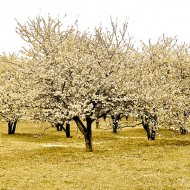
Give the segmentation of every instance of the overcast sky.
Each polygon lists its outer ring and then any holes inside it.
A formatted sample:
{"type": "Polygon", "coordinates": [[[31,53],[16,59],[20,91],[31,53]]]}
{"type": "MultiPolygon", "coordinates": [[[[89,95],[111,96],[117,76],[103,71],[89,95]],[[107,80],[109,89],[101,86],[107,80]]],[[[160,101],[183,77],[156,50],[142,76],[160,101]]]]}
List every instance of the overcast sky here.
{"type": "Polygon", "coordinates": [[[78,18],[80,27],[85,29],[86,28],[92,29],[100,24],[104,27],[109,27],[111,15],[113,19],[117,17],[121,23],[122,22],[127,19],[129,24],[129,33],[133,38],[134,42],[138,44],[140,40],[146,42],[150,39],[154,40],[161,36],[164,32],[167,35],[172,37],[177,36],[180,41],[190,43],[190,0],[1,0],[0,3],[0,54],[3,52],[9,53],[10,52],[17,52],[23,47],[23,41],[15,32],[16,23],[15,18],[22,23],[26,21],[28,17],[33,18],[38,15],[47,16],[48,12],[52,16],[56,17],[59,15],[60,18],[67,14],[66,20],[67,24],[71,24],[78,18]]]}

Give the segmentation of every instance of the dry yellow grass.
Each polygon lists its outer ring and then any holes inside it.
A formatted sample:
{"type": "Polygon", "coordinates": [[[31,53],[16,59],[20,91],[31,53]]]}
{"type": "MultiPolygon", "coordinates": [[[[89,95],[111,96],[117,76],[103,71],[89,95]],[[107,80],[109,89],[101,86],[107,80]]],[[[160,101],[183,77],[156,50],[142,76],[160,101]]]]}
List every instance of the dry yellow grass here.
{"type": "Polygon", "coordinates": [[[93,129],[93,138],[94,152],[86,154],[82,135],[79,132],[77,133],[75,126],[72,126],[72,138],[67,140],[63,132],[58,132],[53,128],[48,129],[44,135],[40,138],[33,137],[37,130],[32,123],[21,123],[18,127],[17,134],[9,136],[6,133],[6,128],[3,123],[3,127],[2,141],[0,147],[0,190],[42,190],[46,189],[55,190],[116,190],[153,190],[151,189],[160,190],[190,190],[190,135],[183,136],[179,135],[173,135],[173,132],[163,131],[159,131],[162,135],[154,142],[147,141],[145,133],[142,128],[123,129],[116,134],[112,134],[109,130],[93,129]]]}

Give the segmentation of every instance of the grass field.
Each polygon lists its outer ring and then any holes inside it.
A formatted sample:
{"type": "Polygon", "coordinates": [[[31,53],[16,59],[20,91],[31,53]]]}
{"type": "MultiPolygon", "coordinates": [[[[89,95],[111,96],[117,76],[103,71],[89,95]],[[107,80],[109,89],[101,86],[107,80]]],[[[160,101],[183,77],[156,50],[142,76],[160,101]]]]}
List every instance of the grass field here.
{"type": "Polygon", "coordinates": [[[85,153],[84,141],[83,136],[77,131],[75,126],[72,126],[71,134],[73,137],[67,140],[63,132],[58,132],[53,128],[48,129],[42,137],[36,137],[36,127],[31,123],[20,123],[15,135],[7,135],[7,129],[4,122],[1,130],[3,131],[0,146],[0,189],[3,190],[80,190],[151,190],[190,190],[190,135],[174,135],[172,131],[159,130],[160,136],[153,142],[148,141],[143,128],[131,128],[123,129],[116,134],[112,134],[110,130],[97,129],[93,129],[93,140],[94,152],[90,153],[85,153]]]}

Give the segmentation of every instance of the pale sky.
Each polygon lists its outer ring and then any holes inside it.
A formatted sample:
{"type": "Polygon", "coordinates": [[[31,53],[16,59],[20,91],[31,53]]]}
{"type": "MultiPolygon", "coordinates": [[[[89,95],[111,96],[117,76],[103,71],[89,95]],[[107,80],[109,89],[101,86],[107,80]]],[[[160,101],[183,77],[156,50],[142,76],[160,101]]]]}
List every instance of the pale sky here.
{"type": "Polygon", "coordinates": [[[33,18],[38,15],[45,16],[49,14],[54,17],[59,16],[61,19],[67,13],[67,17],[63,21],[67,22],[67,25],[72,24],[77,18],[79,21],[79,25],[82,29],[93,28],[101,23],[102,27],[109,27],[110,21],[110,15],[113,19],[117,17],[120,23],[127,19],[129,24],[129,34],[133,37],[133,41],[138,45],[140,40],[146,42],[150,39],[154,40],[159,38],[164,33],[168,36],[172,37],[177,36],[180,41],[183,42],[190,43],[190,0],[1,0],[0,3],[0,54],[3,52],[9,53],[14,52],[18,52],[22,47],[24,43],[15,31],[16,23],[15,18],[22,23],[26,21],[28,17],[33,18]]]}

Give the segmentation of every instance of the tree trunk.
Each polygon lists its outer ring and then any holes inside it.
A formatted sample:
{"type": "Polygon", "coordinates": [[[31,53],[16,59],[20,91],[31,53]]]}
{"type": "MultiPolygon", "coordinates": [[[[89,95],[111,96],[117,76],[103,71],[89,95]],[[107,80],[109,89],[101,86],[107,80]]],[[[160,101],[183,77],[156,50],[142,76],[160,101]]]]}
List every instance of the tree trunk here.
{"type": "Polygon", "coordinates": [[[118,122],[116,121],[114,122],[113,123],[112,127],[113,129],[113,133],[117,133],[118,126],[118,122]]]}
{"type": "Polygon", "coordinates": [[[129,118],[129,115],[126,115],[125,118],[126,122],[129,118]]]}
{"type": "Polygon", "coordinates": [[[103,116],[104,121],[106,121],[107,115],[105,113],[103,116]]]}
{"type": "Polygon", "coordinates": [[[118,125],[118,123],[120,119],[120,114],[115,114],[111,116],[112,120],[112,131],[113,133],[117,133],[118,125]]]}
{"type": "Polygon", "coordinates": [[[151,131],[151,140],[155,140],[156,132],[156,121],[157,120],[153,121],[153,125],[151,131]]]}
{"type": "Polygon", "coordinates": [[[17,124],[17,120],[15,121],[13,121],[9,120],[8,123],[8,134],[15,134],[15,132],[17,124]]]}
{"type": "Polygon", "coordinates": [[[12,128],[12,123],[9,119],[8,124],[8,134],[11,134],[12,128]]]}
{"type": "Polygon", "coordinates": [[[155,140],[156,132],[156,130],[153,126],[151,130],[150,127],[148,123],[143,123],[143,127],[145,130],[146,131],[148,140],[155,140]]]}
{"type": "Polygon", "coordinates": [[[90,134],[89,136],[88,132],[86,135],[85,133],[85,140],[86,152],[92,152],[93,151],[92,144],[92,138],[90,134]]]}
{"type": "Polygon", "coordinates": [[[86,151],[88,152],[92,152],[93,151],[92,144],[92,121],[90,117],[91,116],[86,116],[86,122],[87,128],[86,126],[87,129],[84,136],[85,137],[86,151]]]}
{"type": "Polygon", "coordinates": [[[156,132],[156,128],[157,118],[156,114],[155,116],[151,116],[147,111],[141,118],[142,119],[142,123],[143,127],[145,130],[146,131],[148,140],[155,140],[156,132]],[[151,128],[150,123],[151,121],[152,126],[151,128]],[[153,120],[150,120],[151,119],[153,120]]]}
{"type": "Polygon", "coordinates": [[[186,128],[182,127],[180,127],[180,134],[183,135],[190,133],[189,132],[186,128]]]}
{"type": "Polygon", "coordinates": [[[151,133],[149,124],[143,121],[142,123],[143,127],[145,130],[146,131],[148,140],[151,140],[151,133]]]}
{"type": "Polygon", "coordinates": [[[13,123],[12,130],[12,134],[15,134],[16,127],[17,125],[17,121],[14,121],[13,123]]]}
{"type": "Polygon", "coordinates": [[[64,130],[63,124],[64,125],[63,123],[56,123],[56,125],[55,125],[57,129],[57,131],[61,131],[64,130]]]}
{"type": "Polygon", "coordinates": [[[153,128],[152,127],[151,134],[151,140],[155,140],[156,132],[157,131],[153,128]]]}
{"type": "Polygon", "coordinates": [[[91,117],[87,115],[86,118],[86,128],[85,126],[78,116],[74,116],[73,119],[77,125],[78,128],[84,136],[86,149],[86,152],[91,152],[93,151],[92,140],[92,128],[91,130],[93,120],[90,118],[91,117]]]}
{"type": "Polygon", "coordinates": [[[70,135],[70,122],[68,121],[66,122],[66,126],[64,129],[64,123],[56,123],[56,125],[55,125],[57,129],[57,131],[64,131],[66,135],[67,139],[68,138],[72,137],[70,135]]]}
{"type": "Polygon", "coordinates": [[[68,138],[72,137],[70,135],[70,122],[66,122],[66,128],[65,133],[66,131],[66,137],[68,138]]]}
{"type": "Polygon", "coordinates": [[[190,114],[186,111],[184,111],[184,117],[183,126],[180,127],[180,134],[183,135],[190,133],[189,132],[187,128],[187,123],[189,115],[190,114]]]}

